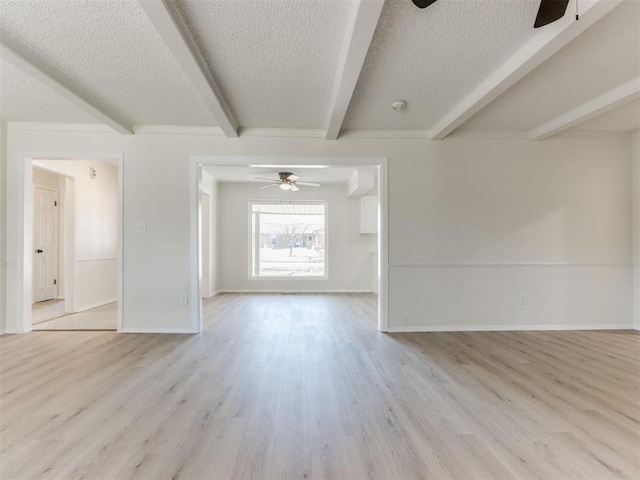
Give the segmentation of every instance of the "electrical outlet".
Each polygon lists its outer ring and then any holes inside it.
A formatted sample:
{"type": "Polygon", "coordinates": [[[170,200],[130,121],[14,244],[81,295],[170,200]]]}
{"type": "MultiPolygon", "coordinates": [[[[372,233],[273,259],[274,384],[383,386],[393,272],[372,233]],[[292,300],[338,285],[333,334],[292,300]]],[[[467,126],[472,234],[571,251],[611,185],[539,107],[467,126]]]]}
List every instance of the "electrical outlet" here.
{"type": "Polygon", "coordinates": [[[140,222],[136,224],[135,229],[136,233],[146,233],[147,231],[147,227],[146,222],[140,222]]]}
{"type": "Polygon", "coordinates": [[[188,305],[188,295],[186,294],[182,294],[180,298],[180,303],[183,305],[188,305]]]}
{"type": "Polygon", "coordinates": [[[521,294],[520,297],[520,305],[523,306],[527,305],[527,295],[525,294],[521,294]]]}

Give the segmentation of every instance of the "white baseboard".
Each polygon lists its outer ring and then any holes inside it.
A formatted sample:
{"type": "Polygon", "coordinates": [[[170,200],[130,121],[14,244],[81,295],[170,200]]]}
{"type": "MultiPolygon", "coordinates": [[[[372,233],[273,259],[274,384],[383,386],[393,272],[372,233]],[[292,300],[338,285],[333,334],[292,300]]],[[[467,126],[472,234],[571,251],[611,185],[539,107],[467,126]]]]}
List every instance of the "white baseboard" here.
{"type": "Polygon", "coordinates": [[[177,327],[123,327],[119,333],[142,334],[198,334],[189,328],[177,327]]]}
{"type": "Polygon", "coordinates": [[[371,290],[361,289],[236,289],[222,289],[216,293],[375,293],[371,290]]]}
{"type": "Polygon", "coordinates": [[[203,297],[203,299],[209,299],[214,297],[220,293],[222,292],[219,290],[217,290],[213,292],[208,296],[203,297]]]}
{"type": "Polygon", "coordinates": [[[75,313],[83,312],[84,311],[102,306],[106,305],[110,303],[117,302],[117,297],[109,299],[108,299],[79,307],[75,313]]]}
{"type": "Polygon", "coordinates": [[[388,332],[393,333],[439,332],[459,332],[494,331],[559,331],[582,330],[627,330],[634,329],[633,324],[553,324],[551,325],[537,324],[531,325],[438,325],[389,327],[388,332]]]}
{"type": "Polygon", "coordinates": [[[24,329],[13,329],[7,328],[3,333],[3,335],[11,335],[28,333],[32,332],[32,328],[24,329]]]}

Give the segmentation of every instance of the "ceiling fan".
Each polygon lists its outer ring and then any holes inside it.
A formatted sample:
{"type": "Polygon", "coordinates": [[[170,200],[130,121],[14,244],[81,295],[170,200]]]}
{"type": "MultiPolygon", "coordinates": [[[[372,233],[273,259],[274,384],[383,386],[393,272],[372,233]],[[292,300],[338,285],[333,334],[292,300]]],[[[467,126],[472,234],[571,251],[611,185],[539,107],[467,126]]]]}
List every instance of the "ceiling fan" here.
{"type": "Polygon", "coordinates": [[[254,177],[258,180],[273,182],[274,183],[260,187],[262,189],[271,187],[275,186],[279,186],[283,190],[299,191],[298,185],[315,187],[319,187],[321,185],[318,183],[306,182],[298,182],[297,180],[299,177],[290,172],[279,172],[279,179],[269,179],[258,177],[254,177]]]}
{"type": "MultiPolygon", "coordinates": [[[[536,19],[535,18],[534,28],[538,28],[547,25],[556,21],[563,17],[569,2],[569,0],[541,0],[536,19]]],[[[425,8],[436,2],[438,0],[412,0],[415,5],[419,8],[425,8]]],[[[578,15],[576,13],[576,20],[578,19],[578,15]]]]}

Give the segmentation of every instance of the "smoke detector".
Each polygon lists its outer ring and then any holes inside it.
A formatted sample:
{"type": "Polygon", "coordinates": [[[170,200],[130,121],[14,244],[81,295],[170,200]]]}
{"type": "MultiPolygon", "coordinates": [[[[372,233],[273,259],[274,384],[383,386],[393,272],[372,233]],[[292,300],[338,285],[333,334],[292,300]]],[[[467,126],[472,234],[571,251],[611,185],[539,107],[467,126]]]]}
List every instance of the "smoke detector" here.
{"type": "Polygon", "coordinates": [[[391,108],[395,111],[401,111],[405,109],[406,109],[407,105],[405,101],[396,101],[391,104],[391,108]]]}

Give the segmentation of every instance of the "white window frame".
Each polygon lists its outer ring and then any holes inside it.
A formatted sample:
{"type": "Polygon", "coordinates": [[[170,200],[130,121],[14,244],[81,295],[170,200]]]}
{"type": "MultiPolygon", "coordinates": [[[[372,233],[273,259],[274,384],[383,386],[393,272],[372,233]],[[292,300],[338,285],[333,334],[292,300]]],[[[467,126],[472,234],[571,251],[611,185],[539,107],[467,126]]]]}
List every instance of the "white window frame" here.
{"type": "Polygon", "coordinates": [[[248,207],[248,259],[248,276],[249,280],[258,281],[325,281],[329,279],[329,241],[328,202],[324,201],[302,200],[285,201],[273,200],[250,200],[248,207]],[[316,205],[323,205],[324,209],[324,275],[320,276],[261,276],[256,274],[255,270],[259,271],[259,235],[254,235],[253,214],[253,205],[275,205],[277,204],[316,205]],[[254,263],[254,251],[258,253],[256,261],[254,263]]]}

